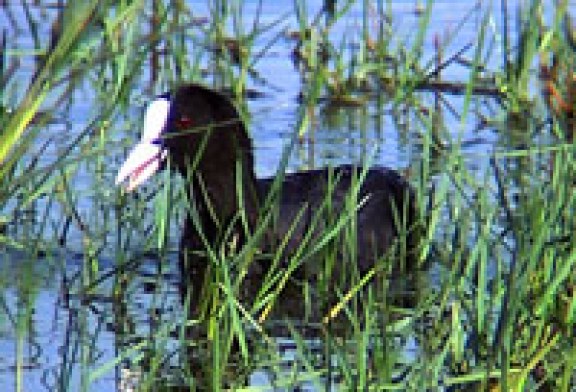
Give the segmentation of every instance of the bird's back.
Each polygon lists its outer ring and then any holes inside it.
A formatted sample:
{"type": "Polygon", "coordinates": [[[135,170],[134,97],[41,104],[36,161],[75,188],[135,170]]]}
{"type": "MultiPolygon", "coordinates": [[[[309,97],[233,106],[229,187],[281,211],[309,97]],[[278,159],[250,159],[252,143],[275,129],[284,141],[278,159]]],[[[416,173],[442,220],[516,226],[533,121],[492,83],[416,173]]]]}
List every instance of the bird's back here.
{"type": "MultiPolygon", "coordinates": [[[[402,231],[407,231],[415,220],[415,203],[412,189],[406,180],[396,171],[383,167],[373,167],[363,172],[361,168],[346,165],[333,168],[304,171],[285,175],[272,204],[276,212],[272,238],[268,246],[278,245],[289,232],[290,238],[286,252],[291,253],[300,246],[309,230],[314,230],[314,237],[319,238],[335,227],[340,227],[339,233],[333,237],[345,238],[345,233],[356,233],[356,264],[362,274],[372,267],[377,259],[385,255],[402,231]],[[346,223],[340,226],[337,222],[346,223]]],[[[258,179],[257,184],[260,200],[265,200],[270,194],[274,178],[258,179]]],[[[411,245],[414,241],[409,234],[405,240],[411,245]]]]}

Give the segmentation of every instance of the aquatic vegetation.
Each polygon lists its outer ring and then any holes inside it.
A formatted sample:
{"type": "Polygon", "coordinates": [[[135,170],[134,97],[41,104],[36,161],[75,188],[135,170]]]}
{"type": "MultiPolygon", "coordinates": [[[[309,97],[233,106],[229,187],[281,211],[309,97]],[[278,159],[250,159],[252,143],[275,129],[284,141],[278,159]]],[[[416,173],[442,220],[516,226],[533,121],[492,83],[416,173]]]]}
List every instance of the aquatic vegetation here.
{"type": "MultiPolygon", "coordinates": [[[[576,357],[574,353],[576,166],[574,155],[574,23],[568,2],[523,1],[475,2],[442,2],[345,1],[245,2],[239,0],[157,1],[24,2],[3,4],[0,50],[0,287],[1,368],[0,383],[14,390],[104,390],[134,382],[143,391],[179,386],[239,389],[270,385],[277,388],[340,386],[344,390],[493,390],[573,390],[576,357]],[[338,277],[331,275],[335,262],[358,258],[354,216],[363,201],[350,197],[339,214],[331,207],[330,191],[310,224],[323,228],[320,234],[304,233],[288,259],[282,259],[286,241],[263,254],[256,240],[275,217],[267,214],[248,241],[223,241],[221,246],[207,247],[211,267],[217,272],[196,299],[204,303],[204,319],[186,314],[189,304],[179,304],[177,261],[181,218],[190,211],[185,188],[169,163],[157,179],[131,195],[113,186],[117,169],[139,133],[144,105],[160,92],[171,90],[184,82],[198,82],[221,91],[234,101],[255,142],[256,170],[284,179],[286,172],[346,163],[391,166],[402,172],[414,188],[424,239],[416,257],[426,269],[406,298],[385,256],[368,272],[353,269],[338,277]],[[265,258],[274,264],[247,301],[240,293],[248,265],[265,258]],[[300,320],[281,318],[289,287],[298,292],[304,312],[322,312],[300,320]],[[292,272],[314,260],[318,280],[294,285],[292,272]],[[331,282],[339,277],[353,283],[339,292],[331,282]],[[311,303],[320,293],[327,293],[325,303],[311,303]],[[190,350],[201,361],[189,361],[190,350]]],[[[396,250],[401,253],[407,245],[399,242],[396,250]]]]}

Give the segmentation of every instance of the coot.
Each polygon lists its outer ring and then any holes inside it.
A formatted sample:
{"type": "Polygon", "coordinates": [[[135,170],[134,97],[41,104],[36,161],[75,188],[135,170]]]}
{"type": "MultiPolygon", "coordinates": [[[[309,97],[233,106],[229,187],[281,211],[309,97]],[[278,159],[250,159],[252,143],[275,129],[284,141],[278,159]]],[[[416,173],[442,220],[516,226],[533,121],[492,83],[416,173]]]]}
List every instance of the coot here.
{"type": "MultiPolygon", "coordinates": [[[[289,231],[290,237],[284,250],[287,255],[295,249],[312,225],[317,236],[325,226],[315,218],[318,211],[328,211],[325,203],[328,190],[332,212],[341,212],[352,187],[364,173],[357,196],[356,231],[357,256],[354,261],[360,273],[365,273],[371,269],[378,258],[386,254],[401,233],[407,233],[401,241],[406,251],[396,252],[405,258],[397,263],[403,266],[402,273],[414,270],[417,244],[417,218],[413,190],[407,181],[397,172],[389,168],[377,166],[363,172],[362,168],[350,165],[286,174],[278,187],[273,187],[274,179],[257,179],[254,170],[252,143],[237,110],[227,97],[220,93],[197,84],[186,84],[169,93],[157,97],[149,106],[145,115],[142,137],[120,169],[116,180],[117,184],[127,182],[126,189],[130,191],[145,181],[169,159],[188,183],[188,198],[193,206],[183,225],[180,262],[182,277],[183,294],[191,293],[197,299],[203,284],[208,263],[205,253],[207,244],[213,246],[222,240],[234,238],[238,250],[248,235],[262,220],[262,206],[273,188],[277,197],[272,205],[276,212],[274,223],[269,225],[259,244],[264,253],[273,253],[289,231]]],[[[191,298],[191,311],[195,313],[195,298],[191,298]]]]}

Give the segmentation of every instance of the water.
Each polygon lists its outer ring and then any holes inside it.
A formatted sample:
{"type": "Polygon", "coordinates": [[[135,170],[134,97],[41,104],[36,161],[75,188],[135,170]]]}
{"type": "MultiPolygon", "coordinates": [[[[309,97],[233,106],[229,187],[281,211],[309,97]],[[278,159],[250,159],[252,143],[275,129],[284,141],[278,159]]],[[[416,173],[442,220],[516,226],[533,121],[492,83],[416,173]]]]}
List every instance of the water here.
{"type": "MultiPolygon", "coordinates": [[[[11,234],[18,236],[30,231],[29,237],[54,238],[66,231],[65,245],[59,252],[57,244],[39,259],[30,258],[23,252],[5,251],[0,256],[1,280],[5,288],[0,303],[0,390],[14,390],[17,343],[15,332],[18,320],[29,320],[23,348],[24,368],[23,391],[55,390],[64,382],[73,390],[79,390],[85,380],[83,373],[92,374],[115,359],[117,338],[112,327],[111,280],[105,280],[98,286],[88,308],[82,297],[77,295],[81,275],[85,273],[85,235],[75,226],[65,231],[63,204],[51,204],[44,199],[29,206],[36,222],[11,228],[11,234]],[[92,367],[83,369],[80,363],[72,370],[70,378],[64,380],[66,357],[75,354],[81,338],[95,339],[89,344],[92,367]],[[34,295],[25,292],[24,279],[38,280],[34,295]],[[33,312],[28,319],[21,300],[32,297],[33,304],[26,304],[33,312]],[[50,224],[43,226],[43,232],[35,234],[44,214],[48,214],[50,224]]],[[[313,138],[307,138],[292,151],[289,170],[369,160],[405,171],[420,153],[419,132],[425,129],[413,112],[393,113],[393,102],[370,101],[362,107],[320,107],[315,118],[313,138]]],[[[263,98],[249,100],[248,105],[251,116],[251,133],[254,141],[257,175],[273,176],[297,121],[300,76],[289,59],[295,43],[288,38],[279,38],[255,65],[263,84],[251,81],[249,87],[264,93],[263,98]]],[[[114,201],[113,179],[128,144],[138,136],[147,94],[134,94],[139,96],[123,114],[116,115],[110,137],[119,143],[102,147],[107,151],[102,161],[83,166],[72,176],[78,215],[89,222],[101,223],[113,219],[100,211],[102,203],[114,201]],[[110,185],[110,189],[95,188],[94,166],[102,165],[102,176],[110,185]]],[[[98,116],[101,107],[87,81],[73,96],[66,108],[54,114],[52,121],[43,128],[36,151],[46,142],[49,146],[39,157],[40,165],[49,165],[57,158],[66,144],[98,116]]],[[[158,262],[154,257],[141,264],[140,273],[130,288],[135,300],[129,312],[137,316],[139,335],[149,335],[151,322],[147,309],[153,306],[164,309],[163,318],[177,318],[180,310],[176,293],[177,273],[174,269],[175,252],[162,263],[168,286],[150,292],[146,290],[147,275],[156,273],[158,262]]],[[[509,147],[495,127],[480,125],[479,116],[469,116],[465,124],[445,109],[444,124],[452,140],[461,139],[468,165],[482,175],[492,152],[509,147]]],[[[29,79],[33,70],[32,57],[21,52],[35,53],[35,44],[25,21],[22,6],[10,3],[3,6],[0,16],[0,26],[8,32],[9,56],[19,56],[21,63],[16,73],[21,80],[29,79]]],[[[425,37],[422,65],[435,58],[434,38],[439,36],[442,42],[450,38],[464,16],[476,6],[470,2],[437,1],[432,12],[430,26],[425,37]]],[[[282,31],[298,30],[291,1],[264,1],[260,22],[265,25],[282,19],[270,32],[259,36],[254,48],[256,52],[263,50],[282,31]]],[[[421,17],[415,13],[415,1],[392,1],[394,39],[390,47],[409,46],[421,17]]],[[[359,1],[332,30],[336,41],[346,39],[349,55],[353,54],[359,41],[362,21],[362,5],[359,1]]],[[[479,11],[473,14],[444,51],[447,59],[467,44],[476,41],[483,12],[479,11]]],[[[104,248],[97,251],[97,275],[113,271],[117,262],[114,242],[105,242],[116,233],[100,233],[104,248]]],[[[51,7],[30,6],[32,16],[37,22],[41,44],[45,46],[57,10],[51,7]]],[[[110,369],[91,382],[90,390],[114,390],[117,374],[110,369]]],[[[26,83],[15,83],[2,94],[3,104],[8,107],[21,99],[26,83]]],[[[445,69],[442,76],[447,80],[467,82],[468,67],[454,64],[445,69]]],[[[131,247],[138,249],[148,242],[138,237],[146,235],[146,223],[133,225],[135,233],[131,247]]],[[[244,5],[245,25],[250,27],[259,1],[245,1],[244,5]]],[[[493,117],[489,107],[496,107],[489,97],[473,102],[478,112],[493,117]]],[[[500,54],[496,52],[486,59],[487,69],[498,69],[501,62],[500,54]]],[[[266,371],[255,371],[251,378],[255,385],[268,384],[266,371]]],[[[463,97],[444,95],[449,105],[461,112],[463,97]]],[[[421,94],[421,106],[433,110],[434,94],[421,94]]],[[[205,5],[190,2],[195,17],[209,14],[205,5]]],[[[308,14],[310,18],[320,9],[321,1],[308,1],[308,14]]],[[[497,41],[500,22],[495,11],[491,26],[497,41]]],[[[177,248],[177,234],[171,237],[171,250],[177,248]]],[[[472,60],[472,49],[463,55],[472,60]]],[[[480,10],[486,10],[488,5],[481,1],[480,10]]],[[[147,211],[152,215],[153,206],[148,204],[147,211]]],[[[51,107],[49,98],[44,107],[51,107]]]]}

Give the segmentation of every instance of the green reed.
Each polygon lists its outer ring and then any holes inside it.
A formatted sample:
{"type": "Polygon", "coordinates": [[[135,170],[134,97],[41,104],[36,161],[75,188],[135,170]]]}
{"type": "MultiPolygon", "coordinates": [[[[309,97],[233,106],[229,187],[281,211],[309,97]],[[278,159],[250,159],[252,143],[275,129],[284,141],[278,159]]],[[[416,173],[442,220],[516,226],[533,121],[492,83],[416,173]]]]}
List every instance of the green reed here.
{"type": "MultiPolygon", "coordinates": [[[[394,302],[394,281],[388,276],[389,256],[379,259],[367,277],[347,270],[354,284],[337,290],[333,264],[345,259],[353,266],[357,253],[355,212],[363,202],[355,196],[363,175],[356,179],[341,215],[334,212],[329,193],[313,218],[312,228],[324,227],[320,236],[310,231],[287,260],[282,260],[287,239],[269,257],[272,267],[249,301],[240,295],[247,269],[260,257],[259,244],[266,229],[274,224],[273,196],[262,207],[260,224],[238,250],[219,244],[206,244],[213,279],[203,295],[206,318],[190,320],[181,308],[168,312],[165,273],[175,261],[179,217],[194,207],[168,169],[134,198],[113,187],[115,165],[110,156],[123,157],[141,125],[132,107],[140,107],[154,94],[187,79],[232,88],[240,107],[247,87],[258,83],[259,60],[281,40],[273,24],[263,26],[258,13],[246,31],[247,18],[241,1],[211,1],[207,24],[199,23],[194,6],[179,1],[155,2],[153,27],[148,33],[145,2],[69,2],[62,11],[62,32],[49,47],[38,35],[31,10],[28,27],[40,50],[49,48],[26,86],[14,76],[12,61],[18,51],[2,39],[0,178],[0,239],[7,262],[20,262],[19,275],[1,282],[3,288],[15,288],[16,308],[7,289],[2,297],[2,323],[14,335],[14,391],[26,390],[26,370],[32,321],[41,288],[38,266],[48,266],[60,281],[67,272],[72,233],[80,239],[81,268],[62,284],[71,314],[66,321],[65,348],[56,369],[59,390],[93,389],[108,375],[129,367],[137,376],[141,390],[157,390],[173,384],[250,390],[244,383],[253,370],[266,369],[276,387],[293,387],[308,380],[320,390],[333,383],[344,389],[415,390],[450,388],[454,390],[518,389],[572,390],[574,383],[574,249],[574,147],[561,120],[548,127],[548,118],[560,119],[543,101],[535,67],[540,58],[557,54],[567,63],[574,64],[571,36],[565,30],[566,3],[559,3],[549,27],[542,20],[542,2],[532,0],[515,10],[502,0],[501,29],[494,29],[492,11],[474,10],[462,20],[478,15],[479,31],[472,51],[463,50],[454,30],[442,50],[471,56],[467,81],[458,81],[463,97],[457,113],[440,100],[444,117],[456,117],[459,129],[435,133],[431,99],[423,91],[439,70],[436,61],[422,58],[423,44],[432,32],[435,2],[424,4],[414,37],[397,37],[381,19],[375,19],[371,2],[362,2],[360,31],[336,38],[333,27],[347,18],[353,2],[337,2],[329,18],[311,16],[305,0],[293,3],[303,59],[300,89],[305,97],[295,120],[293,141],[281,161],[276,181],[281,181],[292,153],[306,137],[313,138],[323,99],[342,105],[378,103],[378,110],[390,108],[397,123],[404,123],[411,132],[400,136],[415,151],[410,170],[425,230],[419,254],[421,265],[432,264],[434,272],[420,277],[414,306],[404,307],[394,302]],[[272,328],[296,268],[312,265],[320,271],[317,285],[303,284],[299,292],[308,321],[293,320],[283,323],[296,347],[295,360],[288,371],[277,349],[272,328]],[[48,162],[43,158],[51,143],[39,144],[51,118],[69,115],[65,107],[88,87],[96,97],[86,125],[48,162]],[[463,145],[466,133],[480,114],[497,134],[493,151],[470,151],[463,145]],[[115,358],[98,360],[98,342],[110,323],[114,328],[115,358]],[[131,308],[144,284],[153,287],[148,312],[131,308]],[[499,95],[495,103],[476,93],[488,75],[499,95]],[[110,299],[112,316],[94,316],[98,295],[110,299]],[[139,270],[148,251],[158,266],[144,282],[139,270]],[[322,344],[318,352],[312,349],[301,324],[313,329],[322,344]],[[189,363],[185,353],[188,346],[201,353],[201,363],[189,363]],[[329,293],[333,298],[320,304],[312,303],[312,292],[329,293]],[[86,187],[78,188],[73,184],[82,173],[89,173],[86,187]],[[518,37],[509,30],[514,19],[521,21],[518,37]],[[358,56],[349,53],[350,42],[364,49],[358,56]],[[35,222],[19,221],[28,210],[35,214],[35,222]],[[503,56],[496,69],[485,69],[496,56],[503,56]],[[201,338],[189,338],[186,328],[195,328],[201,338]],[[12,96],[22,96],[12,108],[6,104],[12,96]],[[270,33],[262,52],[257,40],[270,33]],[[481,170],[470,168],[472,162],[486,162],[481,170]],[[412,355],[405,349],[409,341],[416,342],[412,355]],[[150,51],[168,51],[154,60],[150,51]],[[112,260],[113,268],[102,268],[103,260],[112,260]],[[201,73],[208,68],[214,72],[207,80],[201,73]],[[153,78],[148,67],[153,62],[157,67],[153,78]],[[14,248],[24,252],[25,260],[15,255],[14,248]]],[[[393,18],[392,2],[377,1],[378,18],[393,18]]],[[[556,82],[560,94],[567,96],[567,79],[556,82]]],[[[447,57],[446,68],[463,58],[447,57]]]]}

